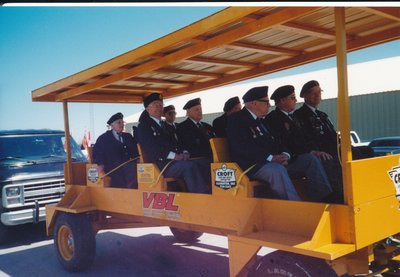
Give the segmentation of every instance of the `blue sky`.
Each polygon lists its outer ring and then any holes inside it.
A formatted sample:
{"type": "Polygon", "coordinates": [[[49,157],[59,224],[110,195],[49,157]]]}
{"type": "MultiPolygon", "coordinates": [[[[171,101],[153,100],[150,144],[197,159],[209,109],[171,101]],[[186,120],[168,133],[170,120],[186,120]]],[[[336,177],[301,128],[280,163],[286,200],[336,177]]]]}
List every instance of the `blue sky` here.
{"type": "MultiPolygon", "coordinates": [[[[62,103],[31,102],[31,91],[126,52],[218,11],[223,7],[0,7],[0,129],[48,128],[63,129],[62,103]]],[[[142,105],[122,104],[69,104],[70,128],[75,138],[79,143],[85,130],[92,129],[92,135],[98,136],[106,130],[106,121],[113,114],[120,111],[126,116],[143,109],[142,105]]],[[[400,42],[395,42],[349,54],[348,63],[353,63],[400,55],[400,42]]],[[[334,58],[323,61],[268,76],[276,77],[335,66],[334,58]]]]}

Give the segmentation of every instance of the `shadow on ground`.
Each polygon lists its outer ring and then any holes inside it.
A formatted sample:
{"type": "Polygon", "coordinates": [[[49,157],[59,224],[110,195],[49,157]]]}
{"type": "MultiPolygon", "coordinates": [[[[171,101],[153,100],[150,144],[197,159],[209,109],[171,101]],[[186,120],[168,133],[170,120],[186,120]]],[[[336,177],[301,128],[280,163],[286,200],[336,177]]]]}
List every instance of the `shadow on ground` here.
{"type": "Polygon", "coordinates": [[[25,249],[12,251],[1,255],[0,264],[0,272],[10,276],[116,276],[161,277],[229,277],[229,270],[227,254],[227,249],[206,244],[201,241],[190,244],[178,243],[172,235],[152,234],[137,235],[134,228],[129,233],[133,236],[110,231],[99,233],[96,238],[96,256],[93,264],[87,271],[73,274],[65,271],[57,260],[52,239],[45,235],[44,227],[37,226],[29,230],[20,230],[14,234],[20,238],[9,245],[4,245],[2,249],[7,246],[17,250],[22,246],[42,241],[38,246],[25,249]]]}

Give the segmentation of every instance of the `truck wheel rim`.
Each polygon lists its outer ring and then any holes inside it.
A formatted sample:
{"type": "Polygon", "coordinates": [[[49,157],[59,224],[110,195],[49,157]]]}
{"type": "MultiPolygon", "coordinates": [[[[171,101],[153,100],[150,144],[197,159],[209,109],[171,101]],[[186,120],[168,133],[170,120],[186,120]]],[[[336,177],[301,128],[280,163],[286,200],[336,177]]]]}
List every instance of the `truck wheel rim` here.
{"type": "Polygon", "coordinates": [[[59,229],[57,241],[58,240],[59,251],[63,259],[68,261],[72,259],[74,251],[74,242],[72,233],[69,227],[65,226],[63,226],[59,229]]]}

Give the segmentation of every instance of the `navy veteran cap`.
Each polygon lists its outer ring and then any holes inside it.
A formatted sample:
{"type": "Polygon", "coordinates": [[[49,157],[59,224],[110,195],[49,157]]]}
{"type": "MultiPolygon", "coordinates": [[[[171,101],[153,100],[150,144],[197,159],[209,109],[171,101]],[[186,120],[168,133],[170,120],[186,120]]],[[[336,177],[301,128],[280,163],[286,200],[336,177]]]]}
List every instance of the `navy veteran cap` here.
{"type": "Polygon", "coordinates": [[[245,103],[248,102],[260,99],[268,96],[268,86],[259,86],[261,87],[256,87],[252,88],[245,93],[242,98],[245,103]]]}
{"type": "Polygon", "coordinates": [[[319,85],[318,81],[314,80],[311,80],[304,84],[302,88],[300,93],[300,97],[302,97],[303,98],[305,93],[306,93],[312,88],[316,86],[320,86],[319,85]]]}
{"type": "Polygon", "coordinates": [[[123,118],[123,114],[120,112],[119,112],[115,114],[110,117],[110,118],[107,122],[108,125],[110,125],[115,121],[123,118]]]}
{"type": "Polygon", "coordinates": [[[201,104],[201,100],[200,98],[197,98],[190,100],[184,105],[183,109],[185,110],[189,109],[193,107],[201,104]]]}
{"type": "Polygon", "coordinates": [[[149,95],[145,97],[144,97],[143,101],[145,109],[148,105],[152,102],[157,100],[162,101],[162,99],[161,94],[157,93],[153,93],[149,95]]]}
{"type": "Polygon", "coordinates": [[[163,113],[165,114],[170,111],[172,110],[175,111],[175,109],[174,105],[169,105],[165,107],[164,106],[163,113]]]}
{"type": "Polygon", "coordinates": [[[278,88],[274,91],[270,98],[276,101],[278,101],[278,100],[286,97],[292,94],[295,90],[294,86],[290,85],[286,85],[278,88]]]}
{"type": "Polygon", "coordinates": [[[237,96],[235,97],[233,97],[227,100],[224,105],[223,111],[226,112],[230,111],[233,108],[238,104],[240,103],[239,97],[237,96]]]}

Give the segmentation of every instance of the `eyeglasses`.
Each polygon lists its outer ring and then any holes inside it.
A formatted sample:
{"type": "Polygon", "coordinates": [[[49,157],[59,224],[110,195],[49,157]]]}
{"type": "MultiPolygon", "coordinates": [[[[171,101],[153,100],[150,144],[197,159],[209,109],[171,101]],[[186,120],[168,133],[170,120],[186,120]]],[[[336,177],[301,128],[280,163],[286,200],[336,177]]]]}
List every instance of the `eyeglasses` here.
{"type": "Polygon", "coordinates": [[[269,104],[270,103],[269,100],[259,99],[255,100],[257,101],[267,103],[269,104]]]}

